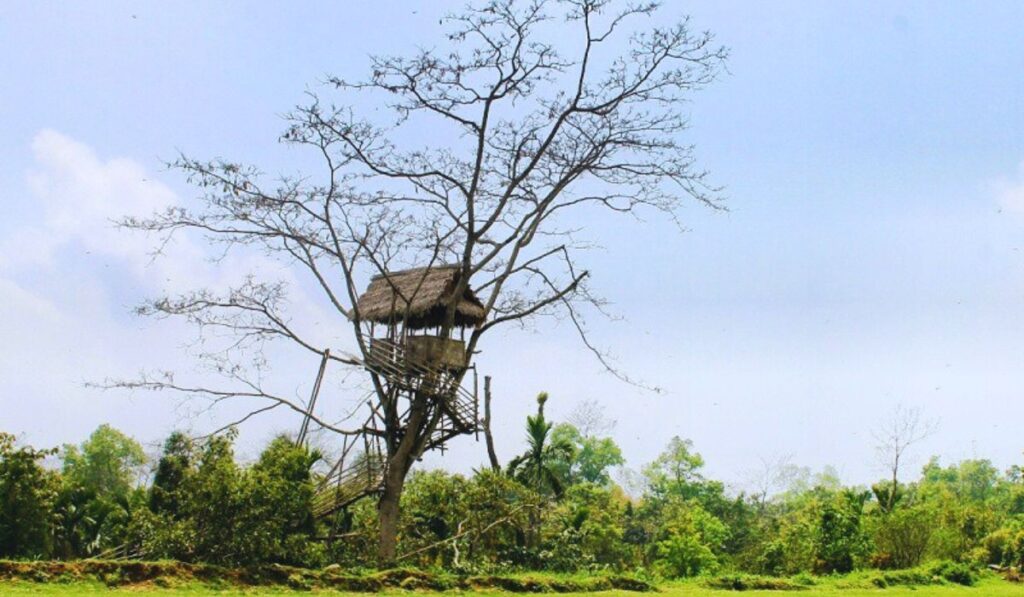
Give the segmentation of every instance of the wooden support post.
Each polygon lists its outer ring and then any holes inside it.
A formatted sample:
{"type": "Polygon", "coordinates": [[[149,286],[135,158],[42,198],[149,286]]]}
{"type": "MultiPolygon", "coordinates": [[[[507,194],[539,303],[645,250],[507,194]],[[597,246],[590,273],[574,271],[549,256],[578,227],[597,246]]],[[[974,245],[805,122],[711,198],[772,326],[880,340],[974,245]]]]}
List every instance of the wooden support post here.
{"type": "Polygon", "coordinates": [[[311,420],[321,386],[327,364],[330,357],[330,350],[325,348],[318,372],[307,407],[307,411],[296,440],[296,446],[303,446],[308,432],[310,420],[311,420]]]}
{"type": "Polygon", "coordinates": [[[501,467],[496,454],[491,428],[491,376],[484,376],[484,416],[483,423],[485,439],[488,455],[492,469],[497,472],[501,472],[501,467]]]}

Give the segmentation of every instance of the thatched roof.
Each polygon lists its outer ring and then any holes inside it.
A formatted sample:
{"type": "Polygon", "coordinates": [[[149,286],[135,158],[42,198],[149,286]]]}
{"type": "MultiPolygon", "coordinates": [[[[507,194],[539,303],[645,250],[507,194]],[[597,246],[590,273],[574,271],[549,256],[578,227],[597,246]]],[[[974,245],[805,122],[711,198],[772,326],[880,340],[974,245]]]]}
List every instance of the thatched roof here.
{"type": "MultiPolygon", "coordinates": [[[[380,323],[403,322],[407,328],[420,329],[439,326],[443,321],[446,310],[445,302],[451,295],[458,280],[459,266],[443,265],[392,272],[375,276],[364,294],[358,298],[357,306],[361,319],[380,323]]],[[[485,315],[482,303],[468,288],[461,298],[456,308],[455,325],[462,327],[472,327],[483,321],[485,315]]]]}

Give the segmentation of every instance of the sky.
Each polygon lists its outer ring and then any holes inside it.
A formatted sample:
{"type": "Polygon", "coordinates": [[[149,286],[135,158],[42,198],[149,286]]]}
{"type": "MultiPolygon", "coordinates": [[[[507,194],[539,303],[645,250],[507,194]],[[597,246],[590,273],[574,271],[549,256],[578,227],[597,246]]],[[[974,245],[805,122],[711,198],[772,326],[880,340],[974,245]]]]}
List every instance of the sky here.
{"type": "MultiPolygon", "coordinates": [[[[499,334],[481,346],[480,369],[494,378],[497,451],[504,460],[523,449],[523,422],[539,390],[550,392],[549,413],[563,419],[583,400],[601,404],[631,468],[653,460],[673,436],[690,437],[707,462],[707,473],[742,488],[763,459],[786,458],[815,470],[832,465],[847,483],[868,483],[880,476],[872,433],[897,407],[917,409],[938,428],[910,454],[915,468],[935,454],[947,463],[980,456],[1004,468],[1024,458],[1018,422],[1024,418],[1024,76],[1024,5],[1018,2],[668,2],[663,19],[687,13],[732,51],[726,76],[692,98],[688,139],[727,197],[727,213],[687,205],[683,232],[658,219],[584,221],[585,234],[603,247],[587,257],[594,281],[621,320],[591,320],[595,341],[613,351],[624,371],[664,390],[656,394],[620,382],[606,373],[563,324],[499,334]]],[[[270,172],[301,170],[304,159],[277,143],[284,114],[329,74],[364,75],[370,54],[408,53],[419,47],[444,47],[438,19],[461,2],[332,2],[9,2],[0,6],[0,330],[0,428],[37,447],[81,442],[101,422],[128,431],[153,451],[173,428],[207,432],[231,415],[168,395],[96,390],[87,384],[156,369],[195,372],[186,325],[137,318],[131,310],[148,296],[230,284],[250,273],[302,283],[298,272],[260,255],[233,254],[218,264],[201,238],[181,237],[154,260],[154,239],[113,227],[114,219],[188,202],[195,192],[164,163],[180,152],[250,162],[270,172]]],[[[298,293],[291,314],[328,347],[345,331],[316,298],[298,293]]],[[[274,382],[301,397],[316,373],[315,357],[275,354],[274,382]]],[[[243,426],[238,451],[250,459],[273,434],[298,429],[298,417],[273,414],[243,426]]],[[[486,460],[484,445],[466,436],[421,465],[467,471],[486,460]]],[[[342,415],[351,405],[339,374],[327,381],[325,405],[342,415]]]]}

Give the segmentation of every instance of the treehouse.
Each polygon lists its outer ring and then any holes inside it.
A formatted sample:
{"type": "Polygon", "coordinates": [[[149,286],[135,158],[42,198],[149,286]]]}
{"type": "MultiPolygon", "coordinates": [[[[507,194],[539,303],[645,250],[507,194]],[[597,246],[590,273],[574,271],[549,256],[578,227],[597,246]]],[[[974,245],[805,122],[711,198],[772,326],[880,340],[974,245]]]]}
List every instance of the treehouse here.
{"type": "Polygon", "coordinates": [[[366,291],[357,301],[357,308],[361,319],[373,323],[371,346],[386,350],[394,346],[402,349],[406,360],[404,365],[412,369],[423,368],[460,369],[466,366],[465,344],[462,340],[453,338],[452,333],[481,323],[484,318],[484,307],[468,287],[455,302],[454,320],[451,329],[445,329],[445,320],[459,280],[460,269],[456,266],[437,266],[428,268],[418,268],[383,274],[374,277],[366,291]],[[384,326],[383,336],[376,336],[376,325],[384,326]]]}
{"type": "Polygon", "coordinates": [[[444,395],[456,390],[469,361],[462,335],[466,329],[483,323],[485,312],[483,305],[468,287],[459,297],[454,297],[459,281],[460,267],[445,265],[386,273],[374,277],[366,291],[356,302],[360,318],[373,324],[366,367],[403,389],[444,395]],[[454,318],[450,327],[445,325],[450,307],[454,302],[454,318]]]}
{"type": "MultiPolygon", "coordinates": [[[[390,416],[402,421],[409,416],[408,408],[398,408],[399,403],[409,404],[414,400],[425,401],[433,423],[423,449],[443,449],[449,438],[479,431],[479,405],[474,367],[472,388],[469,392],[461,386],[468,370],[470,358],[463,337],[465,330],[480,324],[485,320],[485,307],[469,289],[456,296],[460,273],[460,267],[444,265],[385,273],[374,277],[355,305],[361,319],[372,324],[364,365],[376,378],[391,410],[390,416]],[[449,317],[454,307],[454,319],[449,317]]],[[[388,460],[382,444],[382,427],[377,424],[387,414],[373,408],[364,427],[362,453],[357,455],[359,441],[346,437],[340,459],[318,485],[313,501],[313,512],[318,517],[325,517],[362,498],[382,491],[388,460]]]]}
{"type": "MultiPolygon", "coordinates": [[[[460,268],[451,264],[392,272],[374,276],[365,293],[358,298],[357,306],[362,320],[390,326],[402,326],[407,330],[442,329],[449,301],[459,280],[460,268]]],[[[461,329],[475,326],[484,320],[484,306],[468,287],[456,303],[454,326],[461,329]]]]}

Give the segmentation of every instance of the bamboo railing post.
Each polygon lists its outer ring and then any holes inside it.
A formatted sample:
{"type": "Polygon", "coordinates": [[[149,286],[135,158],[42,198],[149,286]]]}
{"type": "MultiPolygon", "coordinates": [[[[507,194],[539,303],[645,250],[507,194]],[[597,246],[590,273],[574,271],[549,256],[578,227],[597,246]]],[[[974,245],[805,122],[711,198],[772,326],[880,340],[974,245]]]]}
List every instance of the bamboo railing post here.
{"type": "Polygon", "coordinates": [[[475,437],[475,441],[479,441],[479,408],[478,385],[478,377],[476,365],[474,363],[473,368],[473,428],[475,437]]]}

